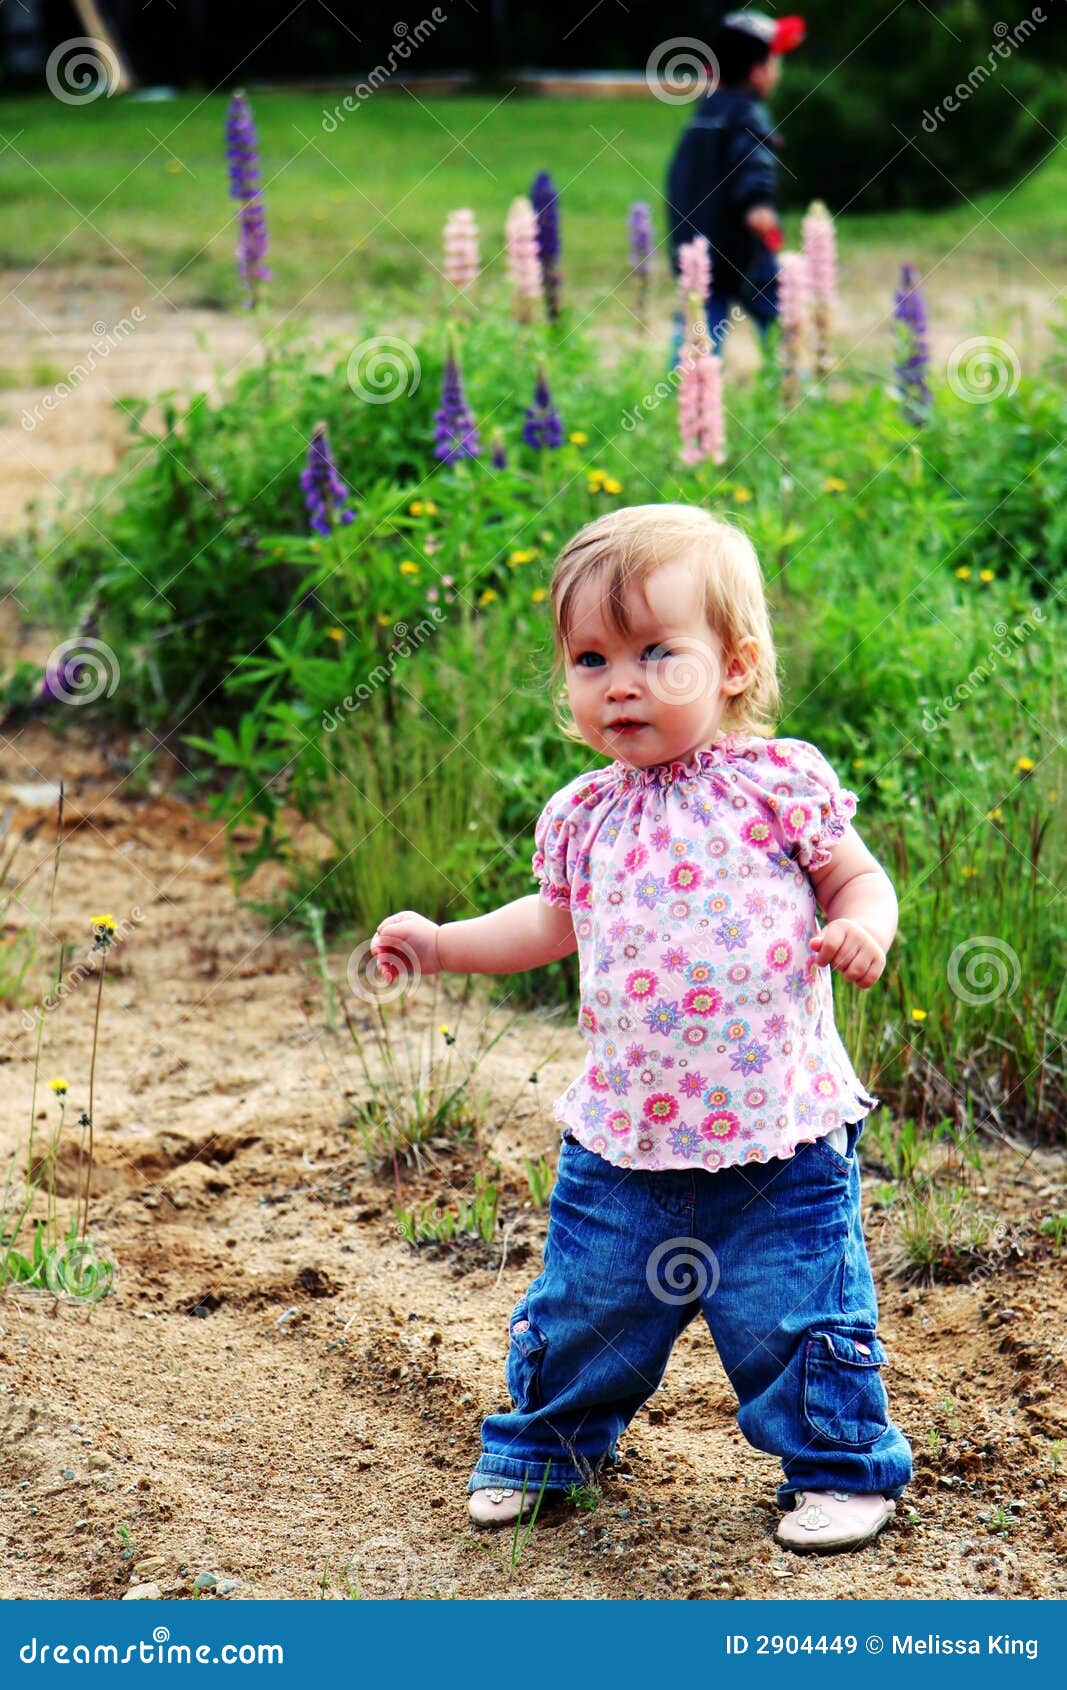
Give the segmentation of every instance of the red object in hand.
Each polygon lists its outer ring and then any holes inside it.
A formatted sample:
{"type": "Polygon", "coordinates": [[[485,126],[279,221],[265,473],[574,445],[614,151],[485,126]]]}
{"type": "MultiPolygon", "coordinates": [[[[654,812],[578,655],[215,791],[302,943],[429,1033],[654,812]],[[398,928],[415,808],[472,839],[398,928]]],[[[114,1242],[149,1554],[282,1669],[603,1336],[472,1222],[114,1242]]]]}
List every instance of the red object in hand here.
{"type": "Polygon", "coordinates": [[[762,238],[769,251],[776,253],[781,250],[784,243],[784,238],[780,225],[776,222],[763,232],[762,238]]]}

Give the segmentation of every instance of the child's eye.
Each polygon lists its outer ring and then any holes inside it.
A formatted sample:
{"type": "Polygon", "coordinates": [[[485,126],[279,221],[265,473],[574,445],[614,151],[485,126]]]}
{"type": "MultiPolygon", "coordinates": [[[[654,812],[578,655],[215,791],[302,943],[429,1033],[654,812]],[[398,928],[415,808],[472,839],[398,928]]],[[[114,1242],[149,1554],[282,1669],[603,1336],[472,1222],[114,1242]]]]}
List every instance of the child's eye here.
{"type": "MultiPolygon", "coordinates": [[[[643,659],[648,653],[654,653],[656,661],[673,655],[670,651],[661,645],[651,644],[644,648],[641,654],[643,659]]],[[[589,651],[580,654],[575,660],[575,667],[592,666],[585,663],[587,658],[592,660],[592,665],[602,664],[604,660],[599,654],[589,651]]]]}

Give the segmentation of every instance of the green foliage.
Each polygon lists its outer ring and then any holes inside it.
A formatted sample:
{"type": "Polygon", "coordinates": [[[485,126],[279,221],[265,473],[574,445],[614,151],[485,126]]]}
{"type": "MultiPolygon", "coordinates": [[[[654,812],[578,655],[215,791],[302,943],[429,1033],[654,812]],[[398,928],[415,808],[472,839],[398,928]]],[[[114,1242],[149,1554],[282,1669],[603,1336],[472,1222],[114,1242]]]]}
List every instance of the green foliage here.
{"type": "Polygon", "coordinates": [[[499,1192],[497,1184],[479,1172],[475,1177],[474,1195],[470,1200],[462,1199],[456,1211],[437,1212],[434,1205],[427,1203],[409,1210],[402,1207],[396,1209],[397,1228],[403,1238],[413,1246],[426,1242],[450,1242],[458,1236],[473,1235],[487,1245],[492,1243],[496,1235],[499,1192]]]}
{"type": "MultiPolygon", "coordinates": [[[[363,938],[391,908],[415,907],[437,920],[459,920],[530,893],[533,821],[552,792],[597,759],[562,735],[551,711],[552,632],[547,591],[555,553],[588,518],[615,505],[682,498],[725,511],[751,535],[763,567],[776,633],[784,707],[778,733],[814,739],[858,796],[857,826],[898,887],[902,921],[884,981],[869,995],[835,983],[841,1035],[878,1096],[924,1134],[942,1118],[968,1134],[989,1112],[1006,1125],[1060,1135],[1067,1126],[1059,1037],[1067,996],[1062,974],[1064,840],[1052,759],[1063,730],[1056,657],[1063,610],[1049,587],[1062,576],[1060,458],[1047,447],[1067,433],[1067,402],[1054,365],[990,404],[969,402],[935,379],[933,417],[920,432],[906,425],[884,385],[844,374],[783,410],[771,369],[727,395],[730,457],[724,466],[678,467],[676,410],[661,348],[608,359],[580,327],[519,330],[486,310],[463,333],[463,375],[480,428],[503,427],[510,467],[494,471],[486,457],[443,466],[432,457],[432,418],[442,366],[439,331],[409,341],[420,382],[387,404],[359,399],[348,380],[350,347],[326,354],[289,344],[244,372],[223,402],[169,403],[166,442],[143,448],[89,531],[71,540],[51,585],[70,626],[91,607],[120,661],[122,682],[107,707],[178,743],[225,821],[237,878],[275,854],[289,867],[289,914],[308,901],[363,938]],[[322,539],[309,535],[298,477],[316,420],[325,419],[356,518],[322,539]],[[520,442],[538,356],[544,351],[566,431],[586,438],[538,456],[520,442]],[[975,965],[1004,971],[992,993],[972,980],[975,965]]],[[[391,1096],[377,1095],[354,1118],[381,1155],[440,1127],[439,1103],[398,1124],[391,1096]]],[[[574,957],[493,988],[519,1004],[577,999],[574,957]]]]}

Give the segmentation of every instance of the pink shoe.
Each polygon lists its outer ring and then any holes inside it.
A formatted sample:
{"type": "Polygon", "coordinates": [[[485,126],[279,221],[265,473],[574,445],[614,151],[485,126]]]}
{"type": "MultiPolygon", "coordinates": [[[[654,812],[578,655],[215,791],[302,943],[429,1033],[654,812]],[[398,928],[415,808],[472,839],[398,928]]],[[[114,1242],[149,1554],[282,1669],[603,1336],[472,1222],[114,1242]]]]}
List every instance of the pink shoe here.
{"type": "Polygon", "coordinates": [[[873,1539],[896,1511],[896,1502],[879,1494],[803,1491],[794,1494],[794,1510],[783,1517],[776,1532],[777,1542],[798,1553],[831,1553],[855,1549],[873,1539]]]}
{"type": "Polygon", "coordinates": [[[474,1491],[468,1495],[468,1510],[471,1520],[478,1525],[499,1526],[512,1524],[522,1516],[525,1520],[531,1511],[537,1499],[537,1490],[528,1488],[524,1501],[521,1490],[501,1487],[489,1487],[474,1491]]]}

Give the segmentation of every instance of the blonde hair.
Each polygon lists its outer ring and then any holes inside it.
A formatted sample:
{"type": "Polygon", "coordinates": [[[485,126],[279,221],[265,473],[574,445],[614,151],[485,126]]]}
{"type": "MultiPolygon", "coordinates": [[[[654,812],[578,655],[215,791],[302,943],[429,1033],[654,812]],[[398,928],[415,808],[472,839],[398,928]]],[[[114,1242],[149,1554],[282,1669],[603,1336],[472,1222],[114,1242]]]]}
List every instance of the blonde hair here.
{"type": "Polygon", "coordinates": [[[681,557],[692,558],[702,580],[704,616],[728,663],[744,639],[756,640],[759,652],[748,685],[725,702],[723,732],[771,737],[781,708],[776,656],[760,566],[752,542],[738,526],[697,506],[667,503],[630,506],[606,514],[585,525],[566,545],[556,561],[551,587],[555,652],[551,678],[553,711],[566,738],[584,743],[569,709],[565,676],[565,662],[576,594],[590,581],[600,584],[608,618],[623,636],[631,633],[623,598],[631,583],[640,587],[656,569],[681,557]]]}

